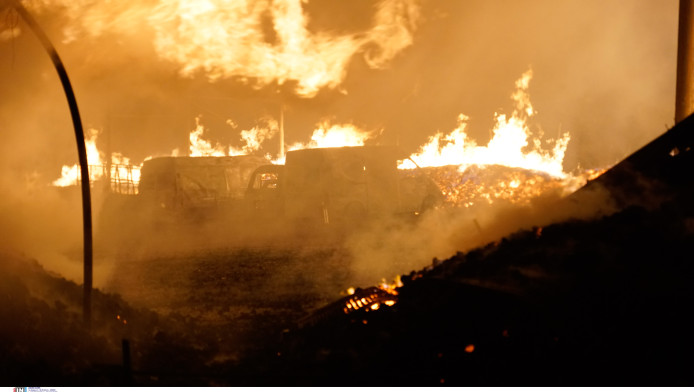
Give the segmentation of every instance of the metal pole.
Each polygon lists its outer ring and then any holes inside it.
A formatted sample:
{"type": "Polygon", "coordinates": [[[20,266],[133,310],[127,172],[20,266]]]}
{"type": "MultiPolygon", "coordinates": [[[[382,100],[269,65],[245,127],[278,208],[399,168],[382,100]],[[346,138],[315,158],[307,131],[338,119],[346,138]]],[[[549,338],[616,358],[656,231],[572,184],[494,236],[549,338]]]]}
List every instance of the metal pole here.
{"type": "Polygon", "coordinates": [[[45,33],[18,0],[10,0],[10,2],[37,37],[44,48],[48,53],[58,74],[66,95],[72,119],[77,145],[78,157],[80,166],[83,216],[84,275],[83,306],[83,318],[86,326],[90,327],[91,321],[92,262],[93,258],[92,223],[90,181],[84,133],[75,96],[64,66],[56,50],[45,33]]]}
{"type": "Polygon", "coordinates": [[[675,118],[675,122],[678,123],[694,112],[694,28],[693,24],[694,20],[694,11],[693,0],[680,0],[679,9],[678,43],[677,64],[676,97],[675,118]]]}

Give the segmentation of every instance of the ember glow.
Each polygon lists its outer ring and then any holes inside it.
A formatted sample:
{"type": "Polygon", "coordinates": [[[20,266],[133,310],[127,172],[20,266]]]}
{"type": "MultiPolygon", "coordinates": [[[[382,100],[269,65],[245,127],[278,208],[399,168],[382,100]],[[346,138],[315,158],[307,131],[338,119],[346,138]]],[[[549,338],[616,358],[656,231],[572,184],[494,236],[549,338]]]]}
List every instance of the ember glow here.
{"type": "Polygon", "coordinates": [[[354,312],[362,311],[367,312],[379,310],[382,305],[389,306],[395,305],[397,301],[397,293],[392,293],[376,287],[372,287],[365,289],[359,289],[345,298],[342,304],[342,311],[346,314],[350,314],[354,312]]]}

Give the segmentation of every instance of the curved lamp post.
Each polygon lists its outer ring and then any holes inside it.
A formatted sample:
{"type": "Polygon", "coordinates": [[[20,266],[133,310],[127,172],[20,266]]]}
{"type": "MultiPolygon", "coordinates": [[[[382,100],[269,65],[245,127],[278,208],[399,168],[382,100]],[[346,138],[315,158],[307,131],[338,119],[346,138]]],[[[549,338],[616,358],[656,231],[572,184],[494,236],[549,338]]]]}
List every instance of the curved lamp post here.
{"type": "Polygon", "coordinates": [[[72,119],[77,145],[78,157],[80,166],[83,221],[84,270],[83,295],[83,313],[84,323],[88,328],[91,324],[91,302],[92,280],[93,244],[92,235],[92,221],[90,189],[90,181],[86,149],[83,129],[75,96],[64,66],[56,50],[45,33],[24,7],[19,0],[9,0],[10,5],[14,7],[18,13],[37,37],[44,48],[48,53],[58,74],[66,95],[72,119]]]}

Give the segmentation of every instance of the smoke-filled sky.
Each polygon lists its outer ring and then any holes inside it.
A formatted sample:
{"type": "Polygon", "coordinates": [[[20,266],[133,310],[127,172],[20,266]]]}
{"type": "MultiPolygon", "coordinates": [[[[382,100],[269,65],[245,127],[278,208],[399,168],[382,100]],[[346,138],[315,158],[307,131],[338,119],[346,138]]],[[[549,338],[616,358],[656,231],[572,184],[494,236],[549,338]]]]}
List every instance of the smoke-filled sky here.
{"type": "MultiPolygon", "coordinates": [[[[86,127],[100,129],[99,146],[104,150],[118,151],[140,163],[146,156],[167,154],[176,148],[186,152],[189,134],[198,115],[209,130],[205,136],[220,144],[241,146],[239,131],[253,127],[264,116],[278,117],[283,105],[287,143],[306,142],[318,123],[327,120],[337,124],[352,123],[363,129],[379,132],[378,143],[397,144],[412,153],[436,132],[454,130],[459,113],[469,116],[469,135],[483,145],[489,140],[495,113],[511,113],[514,81],[530,68],[534,72],[528,94],[538,114],[532,118],[531,129],[548,137],[571,133],[564,169],[604,167],[617,162],[673,125],[678,2],[674,0],[526,0],[408,1],[404,0],[216,1],[62,1],[23,1],[51,38],[67,67],[86,127]]],[[[59,177],[62,164],[76,162],[76,151],[68,109],[59,81],[45,52],[17,15],[4,6],[0,12],[0,164],[5,182],[27,178],[47,183],[59,177]]],[[[276,155],[277,138],[265,150],[276,155]]]]}

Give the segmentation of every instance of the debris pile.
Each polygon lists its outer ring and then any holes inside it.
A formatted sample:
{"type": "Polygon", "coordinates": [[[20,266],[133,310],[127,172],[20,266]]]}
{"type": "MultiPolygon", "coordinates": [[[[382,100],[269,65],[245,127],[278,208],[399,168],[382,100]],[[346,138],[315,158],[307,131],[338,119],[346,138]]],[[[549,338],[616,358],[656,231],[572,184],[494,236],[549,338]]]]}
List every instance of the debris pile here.
{"type": "Polygon", "coordinates": [[[528,205],[533,198],[552,193],[561,193],[567,184],[561,179],[552,177],[546,173],[519,168],[514,168],[498,165],[472,165],[468,167],[461,173],[456,165],[436,167],[425,167],[420,169],[430,177],[440,188],[444,196],[445,205],[455,207],[470,207],[477,204],[488,204],[502,202],[506,202],[518,205],[528,205]]]}

